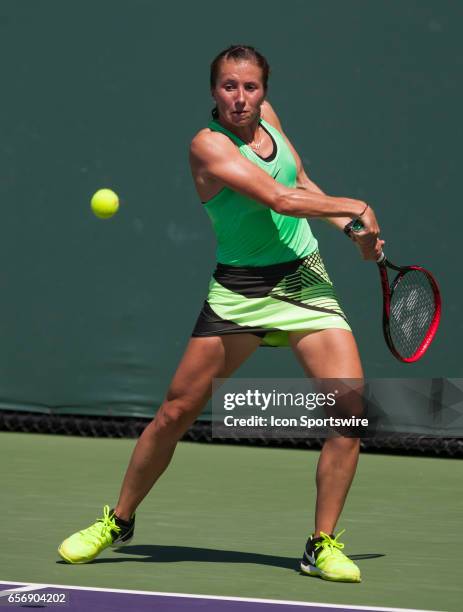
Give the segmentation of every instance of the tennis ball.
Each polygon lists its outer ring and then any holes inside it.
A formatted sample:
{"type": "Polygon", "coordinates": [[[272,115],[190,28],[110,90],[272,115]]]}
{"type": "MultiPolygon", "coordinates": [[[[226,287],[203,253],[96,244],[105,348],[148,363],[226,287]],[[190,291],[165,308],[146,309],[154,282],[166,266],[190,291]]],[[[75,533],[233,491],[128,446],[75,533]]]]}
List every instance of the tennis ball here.
{"type": "Polygon", "coordinates": [[[105,188],[97,191],[93,196],[91,200],[91,207],[94,214],[98,217],[103,219],[112,217],[118,210],[119,206],[119,199],[116,193],[110,189],[105,188]]]}

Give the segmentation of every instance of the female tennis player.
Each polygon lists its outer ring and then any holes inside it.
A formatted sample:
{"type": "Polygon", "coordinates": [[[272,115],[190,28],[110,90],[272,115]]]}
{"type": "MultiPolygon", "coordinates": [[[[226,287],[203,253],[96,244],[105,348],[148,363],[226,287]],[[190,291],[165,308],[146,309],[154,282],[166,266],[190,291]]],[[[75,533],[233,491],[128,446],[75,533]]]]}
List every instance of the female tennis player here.
{"type": "MultiPolygon", "coordinates": [[[[105,505],[103,517],[91,526],[70,536],[59,546],[59,555],[69,563],[83,563],[93,560],[105,547],[126,544],[133,536],[136,509],[169,464],[178,441],[198,416],[211,395],[212,379],[229,377],[260,345],[291,347],[309,377],[320,379],[333,378],[361,379],[363,375],[356,343],[323,264],[307,218],[318,217],[326,218],[342,231],[352,219],[360,218],[365,229],[352,237],[365,259],[376,260],[383,245],[374,211],[364,202],[348,198],[327,196],[309,179],[295,150],[284,133],[280,121],[266,98],[269,67],[265,58],[251,46],[233,46],[220,53],[211,64],[211,91],[216,104],[211,123],[192,140],[190,154],[191,170],[199,197],[212,222],[217,238],[217,267],[210,284],[209,292],[185,352],[171,383],[164,402],[137,442],[124,479],[118,503],[112,511],[105,505]]],[[[360,582],[360,570],[342,551],[343,547],[334,531],[355,472],[359,453],[359,439],[337,436],[326,440],[319,459],[316,476],[317,492],[314,529],[307,542],[300,565],[302,572],[329,580],[360,582]]]]}

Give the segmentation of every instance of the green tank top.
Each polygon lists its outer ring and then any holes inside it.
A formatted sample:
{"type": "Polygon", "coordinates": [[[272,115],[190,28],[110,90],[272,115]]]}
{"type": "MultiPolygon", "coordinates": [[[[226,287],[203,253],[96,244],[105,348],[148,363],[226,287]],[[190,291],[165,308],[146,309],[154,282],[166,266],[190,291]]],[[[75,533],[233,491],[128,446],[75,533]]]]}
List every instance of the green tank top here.
{"type": "MultiPolygon", "coordinates": [[[[282,215],[262,204],[228,188],[224,187],[219,193],[205,203],[204,206],[211,220],[217,239],[217,261],[224,264],[239,266],[263,266],[290,261],[308,256],[317,248],[317,242],[306,219],[282,215]]],[[[246,144],[234,134],[215,121],[211,121],[208,126],[212,130],[224,133],[237,145],[241,154],[262,169],[280,183],[290,188],[296,188],[297,170],[295,160],[286,142],[278,130],[262,119],[260,124],[273,138],[276,148],[276,153],[266,160],[260,157],[246,144]]]]}

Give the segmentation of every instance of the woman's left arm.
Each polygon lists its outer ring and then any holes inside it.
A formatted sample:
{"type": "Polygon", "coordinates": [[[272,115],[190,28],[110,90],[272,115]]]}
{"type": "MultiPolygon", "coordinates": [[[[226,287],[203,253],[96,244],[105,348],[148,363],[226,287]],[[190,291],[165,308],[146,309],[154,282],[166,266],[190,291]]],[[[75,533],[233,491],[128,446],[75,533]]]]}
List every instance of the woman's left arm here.
{"type": "MultiPolygon", "coordinates": [[[[298,154],[284,132],[278,117],[274,110],[268,101],[265,100],[261,108],[261,114],[262,118],[278,130],[284,138],[290,149],[296,162],[297,170],[297,182],[296,187],[300,189],[305,189],[312,192],[324,194],[320,187],[310,180],[306,173],[299,155],[298,154]]],[[[346,217],[338,217],[334,218],[322,218],[342,230],[343,230],[346,224],[350,222],[352,218],[346,217]]]]}
{"type": "MultiPolygon", "coordinates": [[[[301,160],[297,152],[287,137],[282,128],[281,123],[277,115],[269,102],[265,100],[261,108],[261,117],[278,130],[284,138],[288,145],[295,159],[297,168],[297,182],[296,187],[299,189],[304,189],[311,192],[325,194],[307,175],[305,171],[301,160]]],[[[369,236],[362,232],[358,234],[351,234],[352,239],[357,243],[364,258],[367,259],[372,251],[380,252],[384,242],[383,240],[369,236]]],[[[324,217],[322,218],[336,227],[342,232],[345,227],[352,219],[349,217],[324,217]]]]}

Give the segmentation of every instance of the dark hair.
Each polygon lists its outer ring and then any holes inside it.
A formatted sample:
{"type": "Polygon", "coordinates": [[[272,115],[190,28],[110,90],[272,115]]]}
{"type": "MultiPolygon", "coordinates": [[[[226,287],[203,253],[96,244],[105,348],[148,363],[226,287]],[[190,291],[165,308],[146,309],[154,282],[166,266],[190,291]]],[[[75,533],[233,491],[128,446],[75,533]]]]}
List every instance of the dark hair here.
{"type": "MultiPolygon", "coordinates": [[[[269,72],[270,74],[270,67],[265,57],[257,51],[254,47],[245,45],[232,45],[217,55],[211,64],[210,73],[210,84],[211,90],[215,88],[220,65],[223,60],[228,60],[232,59],[236,61],[244,60],[251,61],[258,65],[262,71],[262,80],[265,92],[267,91],[269,72]]],[[[217,106],[212,111],[212,117],[217,120],[218,117],[217,106]]]]}

